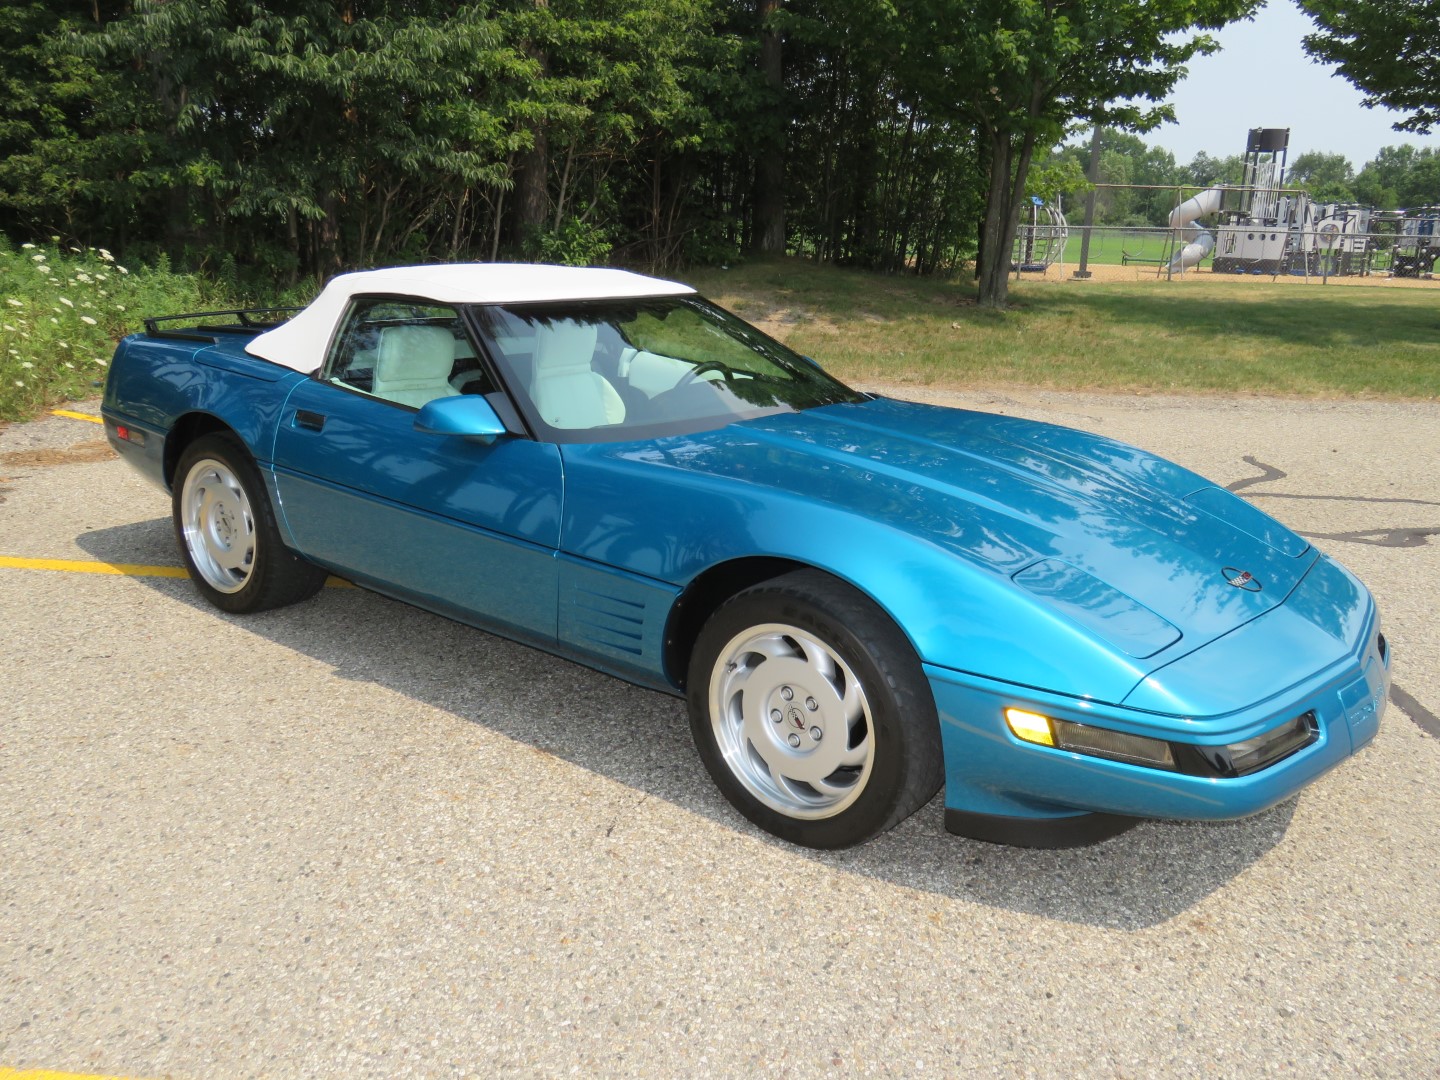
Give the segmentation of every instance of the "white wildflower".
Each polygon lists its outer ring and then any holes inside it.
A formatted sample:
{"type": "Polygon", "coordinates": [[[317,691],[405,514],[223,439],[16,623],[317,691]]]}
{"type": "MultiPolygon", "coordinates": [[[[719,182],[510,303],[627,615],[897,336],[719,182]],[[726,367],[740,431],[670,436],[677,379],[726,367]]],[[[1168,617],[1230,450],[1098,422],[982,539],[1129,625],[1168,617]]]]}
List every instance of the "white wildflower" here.
{"type": "Polygon", "coordinates": [[[34,368],[34,363],[27,361],[22,361],[19,366],[23,369],[29,370],[34,368]]]}
{"type": "Polygon", "coordinates": [[[3,324],[3,329],[8,332],[18,332],[16,327],[10,325],[9,323],[3,324]]]}
{"type": "Polygon", "coordinates": [[[42,273],[48,275],[52,273],[52,268],[46,264],[41,264],[37,267],[42,273]]]}
{"type": "Polygon", "coordinates": [[[23,301],[13,298],[7,298],[7,304],[14,307],[24,307],[23,301]]]}
{"type": "Polygon", "coordinates": [[[119,304],[115,304],[115,310],[122,312],[126,311],[125,305],[119,304]]]}
{"type": "Polygon", "coordinates": [[[98,254],[101,259],[107,263],[114,262],[114,257],[107,249],[101,248],[98,250],[98,254]]]}
{"type": "Polygon", "coordinates": [[[9,355],[18,356],[19,354],[18,350],[13,348],[9,348],[8,351],[9,355]]]}
{"type": "Polygon", "coordinates": [[[59,298],[60,302],[67,306],[73,308],[74,306],[73,302],[67,298],[63,296],[59,298]]]}
{"type": "Polygon", "coordinates": [[[88,316],[81,316],[81,321],[91,326],[97,325],[97,321],[93,318],[87,315],[88,316]]]}
{"type": "Polygon", "coordinates": [[[49,321],[53,324],[58,325],[58,319],[52,316],[49,321]]]}
{"type": "Polygon", "coordinates": [[[108,281],[108,275],[102,274],[97,274],[96,279],[101,282],[108,281]]]}
{"type": "Polygon", "coordinates": [[[22,388],[26,385],[22,380],[17,379],[18,380],[14,380],[14,386],[22,388]]]}
{"type": "Polygon", "coordinates": [[[33,243],[25,243],[21,245],[23,250],[34,250],[35,246],[33,243]]]}
{"type": "Polygon", "coordinates": [[[32,261],[38,263],[42,263],[46,261],[46,256],[44,253],[40,253],[32,256],[32,261]]]}
{"type": "Polygon", "coordinates": [[[128,270],[124,267],[117,264],[116,267],[117,271],[121,274],[128,275],[128,270]]]}
{"type": "Polygon", "coordinates": [[[67,361],[62,364],[65,368],[74,370],[75,366],[72,362],[67,361]]]}
{"type": "Polygon", "coordinates": [[[107,361],[102,358],[96,357],[91,359],[93,360],[91,361],[101,366],[107,366],[107,361]]]}
{"type": "Polygon", "coordinates": [[[91,276],[81,271],[77,276],[76,280],[83,283],[89,284],[94,280],[91,276]]]}
{"type": "Polygon", "coordinates": [[[59,347],[69,349],[70,345],[65,341],[61,341],[57,343],[59,347]]]}
{"type": "Polygon", "coordinates": [[[73,253],[79,254],[82,253],[80,248],[76,246],[70,246],[68,250],[73,253]]]}

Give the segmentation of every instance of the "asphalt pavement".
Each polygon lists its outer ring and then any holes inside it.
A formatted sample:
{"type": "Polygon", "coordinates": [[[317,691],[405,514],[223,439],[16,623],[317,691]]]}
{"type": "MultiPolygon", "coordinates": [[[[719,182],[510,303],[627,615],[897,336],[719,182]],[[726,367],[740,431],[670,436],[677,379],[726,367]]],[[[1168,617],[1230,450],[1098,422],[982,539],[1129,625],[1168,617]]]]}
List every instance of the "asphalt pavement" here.
{"type": "Polygon", "coordinates": [[[0,434],[0,1066],[145,1077],[749,1076],[1440,1076],[1440,808],[1440,404],[981,392],[928,397],[1100,431],[1163,453],[1233,488],[1340,558],[1375,591],[1394,651],[1397,692],[1375,744],[1286,804],[1246,821],[1216,825],[1150,822],[1097,847],[1049,853],[992,846],[945,834],[938,799],[893,832],[855,851],[822,854],[789,846],[750,827],[711,788],[690,744],[683,704],[352,587],[328,587],[312,602],[255,617],[224,616],[178,577],[88,572],[105,565],[177,567],[165,496],[112,457],[94,423],[54,415],[0,434]]]}

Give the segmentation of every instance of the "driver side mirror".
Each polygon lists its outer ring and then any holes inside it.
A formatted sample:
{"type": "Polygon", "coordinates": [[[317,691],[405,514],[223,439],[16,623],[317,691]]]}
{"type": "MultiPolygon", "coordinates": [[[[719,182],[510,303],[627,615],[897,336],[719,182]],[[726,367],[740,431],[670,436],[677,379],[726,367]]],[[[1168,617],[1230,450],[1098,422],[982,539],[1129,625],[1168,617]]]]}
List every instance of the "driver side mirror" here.
{"type": "Polygon", "coordinates": [[[425,404],[415,416],[414,430],[424,433],[441,435],[475,437],[488,441],[505,434],[507,430],[488,401],[480,395],[462,395],[437,398],[425,404]]]}

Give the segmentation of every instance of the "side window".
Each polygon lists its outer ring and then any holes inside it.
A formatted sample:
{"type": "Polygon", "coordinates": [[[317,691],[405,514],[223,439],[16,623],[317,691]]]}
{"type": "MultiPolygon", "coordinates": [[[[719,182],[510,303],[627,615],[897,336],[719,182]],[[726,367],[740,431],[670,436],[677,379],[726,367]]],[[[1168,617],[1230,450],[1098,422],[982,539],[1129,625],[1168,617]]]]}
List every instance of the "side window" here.
{"type": "Polygon", "coordinates": [[[353,301],[326,362],[325,380],[408,407],[418,408],[436,398],[467,393],[487,393],[493,389],[454,309],[422,302],[390,299],[365,299],[353,301]]]}

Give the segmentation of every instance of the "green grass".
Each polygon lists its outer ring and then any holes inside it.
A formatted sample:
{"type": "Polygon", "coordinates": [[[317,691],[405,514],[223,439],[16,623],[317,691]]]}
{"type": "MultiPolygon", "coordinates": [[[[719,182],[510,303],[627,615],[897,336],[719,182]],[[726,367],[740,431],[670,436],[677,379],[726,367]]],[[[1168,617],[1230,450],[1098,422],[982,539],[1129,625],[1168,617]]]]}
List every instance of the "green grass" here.
{"type": "Polygon", "coordinates": [[[790,261],[750,264],[688,275],[703,292],[817,360],[843,379],[956,388],[999,386],[1163,392],[1253,393],[1315,397],[1440,398],[1440,288],[1401,289],[1338,284],[1324,286],[1249,280],[1117,283],[1040,281],[1012,284],[1012,309],[1002,313],[978,308],[971,285],[865,274],[790,261]]]}
{"type": "MultiPolygon", "coordinates": [[[[791,260],[694,271],[682,277],[848,381],[951,388],[1004,387],[1429,399],[1440,399],[1440,288],[1378,288],[1352,284],[1300,285],[1265,279],[1128,283],[1025,281],[1012,285],[1013,308],[999,313],[976,307],[970,284],[868,274],[791,260]]],[[[48,407],[97,394],[116,340],[140,327],[142,317],[237,305],[229,290],[205,279],[156,267],[120,268],[102,251],[59,250],[54,247],[0,248],[0,421],[28,418],[48,407]]],[[[304,303],[314,286],[249,299],[253,303],[304,303]]]]}

